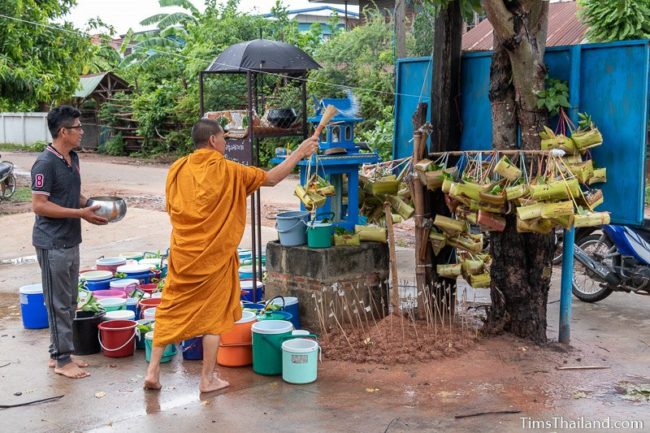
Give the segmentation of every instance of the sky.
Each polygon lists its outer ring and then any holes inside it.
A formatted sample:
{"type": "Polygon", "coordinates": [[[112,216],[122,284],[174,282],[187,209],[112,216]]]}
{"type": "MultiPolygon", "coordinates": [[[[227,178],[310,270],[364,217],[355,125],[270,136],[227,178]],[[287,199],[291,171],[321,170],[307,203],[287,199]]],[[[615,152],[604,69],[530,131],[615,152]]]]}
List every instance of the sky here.
{"type": "MultiPolygon", "coordinates": [[[[77,4],[65,18],[66,21],[71,21],[78,29],[84,29],[88,19],[99,17],[106,23],[112,25],[118,33],[123,34],[131,27],[136,31],[151,28],[141,26],[139,22],[148,17],[159,13],[174,12],[176,8],[161,8],[156,0],[77,0],[77,4]]],[[[274,0],[240,0],[240,11],[264,13],[269,11],[275,2],[274,0]]],[[[291,9],[320,6],[318,3],[311,3],[307,0],[284,0],[284,4],[291,9]]],[[[190,0],[200,11],[204,10],[204,0],[190,0]]],[[[350,6],[349,11],[357,12],[359,8],[350,6]]],[[[341,8],[341,5],[333,5],[341,8]]]]}

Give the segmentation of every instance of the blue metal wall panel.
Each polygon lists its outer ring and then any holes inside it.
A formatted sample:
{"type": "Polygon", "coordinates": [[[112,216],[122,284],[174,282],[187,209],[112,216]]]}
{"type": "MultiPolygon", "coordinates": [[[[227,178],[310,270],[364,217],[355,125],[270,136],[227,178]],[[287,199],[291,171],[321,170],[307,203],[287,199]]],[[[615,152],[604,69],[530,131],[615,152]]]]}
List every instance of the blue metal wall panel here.
{"type": "MultiPolygon", "coordinates": [[[[569,112],[574,121],[578,111],[589,113],[603,134],[604,144],[593,151],[595,163],[608,167],[608,183],[602,186],[606,203],[598,208],[612,212],[612,222],[620,224],[639,224],[643,219],[645,184],[645,156],[647,140],[648,108],[650,104],[650,60],[648,40],[581,45],[576,47],[552,47],[547,49],[545,60],[551,77],[569,81],[570,87],[579,90],[579,95],[572,95],[572,103],[579,102],[569,112]],[[579,56],[576,64],[580,66],[579,83],[571,83],[572,54],[579,56]]],[[[491,149],[491,110],[488,99],[491,52],[464,53],[461,66],[461,115],[462,123],[461,150],[491,149]]],[[[412,129],[411,118],[419,100],[427,103],[430,97],[431,65],[430,58],[398,59],[395,106],[394,157],[399,158],[412,155],[412,129]]]]}
{"type": "Polygon", "coordinates": [[[431,59],[427,57],[407,59],[399,59],[396,68],[397,72],[395,104],[395,120],[393,151],[394,160],[412,155],[412,145],[411,140],[413,135],[412,118],[419,102],[430,103],[431,89],[431,59]]]}
{"type": "Polygon", "coordinates": [[[639,224],[643,219],[644,205],[645,153],[646,149],[648,105],[648,43],[631,45],[583,47],[581,58],[580,101],[579,111],[589,113],[603,135],[603,145],[595,148],[592,153],[595,162],[607,168],[608,182],[603,185],[604,203],[599,209],[611,211],[613,222],[621,224],[639,224]]]}
{"type": "Polygon", "coordinates": [[[491,108],[489,98],[491,52],[464,54],[461,64],[461,126],[462,130],[460,146],[461,150],[486,150],[492,148],[492,131],[491,108]]]}

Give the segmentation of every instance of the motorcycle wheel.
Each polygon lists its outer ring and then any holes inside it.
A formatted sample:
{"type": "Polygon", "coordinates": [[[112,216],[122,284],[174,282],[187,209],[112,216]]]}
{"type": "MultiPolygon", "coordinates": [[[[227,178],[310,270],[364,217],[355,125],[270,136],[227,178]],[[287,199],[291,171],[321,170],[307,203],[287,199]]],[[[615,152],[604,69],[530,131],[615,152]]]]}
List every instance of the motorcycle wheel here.
{"type": "Polygon", "coordinates": [[[0,198],[4,199],[8,199],[14,195],[16,188],[16,179],[14,175],[10,174],[0,185],[0,198]]]}
{"type": "MultiPolygon", "coordinates": [[[[604,299],[610,295],[613,291],[608,285],[576,260],[574,263],[574,268],[572,290],[573,295],[584,302],[594,303],[604,299]]],[[[579,240],[576,244],[586,252],[591,258],[608,266],[616,266],[614,257],[606,257],[612,250],[613,244],[606,236],[594,235],[589,235],[579,240]]]]}

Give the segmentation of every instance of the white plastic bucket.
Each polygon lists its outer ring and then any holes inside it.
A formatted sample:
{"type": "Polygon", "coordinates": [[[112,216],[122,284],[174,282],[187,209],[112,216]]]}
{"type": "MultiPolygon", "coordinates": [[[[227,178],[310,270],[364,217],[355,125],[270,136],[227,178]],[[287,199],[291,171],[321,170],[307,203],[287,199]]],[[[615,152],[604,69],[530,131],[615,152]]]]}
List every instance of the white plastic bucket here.
{"type": "Polygon", "coordinates": [[[135,279],[125,278],[127,279],[122,279],[114,280],[109,283],[111,289],[116,289],[125,290],[131,291],[139,286],[139,280],[135,279]]]}
{"type": "Polygon", "coordinates": [[[102,320],[104,321],[115,320],[135,320],[135,313],[130,310],[118,310],[116,311],[112,311],[106,312],[102,320]]]}
{"type": "Polygon", "coordinates": [[[296,384],[305,384],[314,382],[317,378],[317,370],[320,347],[317,341],[311,339],[301,338],[295,338],[282,342],[282,377],[285,382],[296,384]]]}
{"type": "Polygon", "coordinates": [[[154,320],[155,318],[155,316],[156,308],[154,307],[146,309],[143,313],[143,318],[146,319],[154,320]]]}
{"type": "Polygon", "coordinates": [[[81,278],[87,281],[100,281],[112,278],[113,277],[113,273],[109,271],[100,270],[98,271],[88,271],[81,274],[80,275],[81,278]]]}

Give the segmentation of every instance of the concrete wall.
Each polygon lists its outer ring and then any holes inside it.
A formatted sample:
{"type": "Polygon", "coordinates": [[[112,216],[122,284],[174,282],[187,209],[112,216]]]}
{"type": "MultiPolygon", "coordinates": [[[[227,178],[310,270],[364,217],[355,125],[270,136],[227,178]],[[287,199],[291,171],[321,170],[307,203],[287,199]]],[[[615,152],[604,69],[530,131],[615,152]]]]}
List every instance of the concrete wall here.
{"type": "Polygon", "coordinates": [[[52,139],[48,129],[46,117],[48,113],[42,112],[34,112],[32,113],[0,113],[0,143],[6,143],[20,145],[32,145],[39,141],[50,142],[52,139]]]}
{"type": "Polygon", "coordinates": [[[388,249],[386,244],[371,242],[362,242],[360,247],[347,246],[321,249],[310,249],[305,246],[293,247],[285,247],[276,242],[268,242],[266,252],[268,278],[265,285],[266,297],[270,298],[277,295],[298,297],[302,326],[312,330],[321,329],[315,303],[319,303],[324,314],[325,325],[329,328],[335,326],[334,320],[328,314],[333,311],[341,322],[350,322],[342,306],[350,306],[356,301],[363,301],[363,305],[370,306],[376,319],[383,317],[386,311],[382,306],[387,306],[389,267],[388,249]]]}

